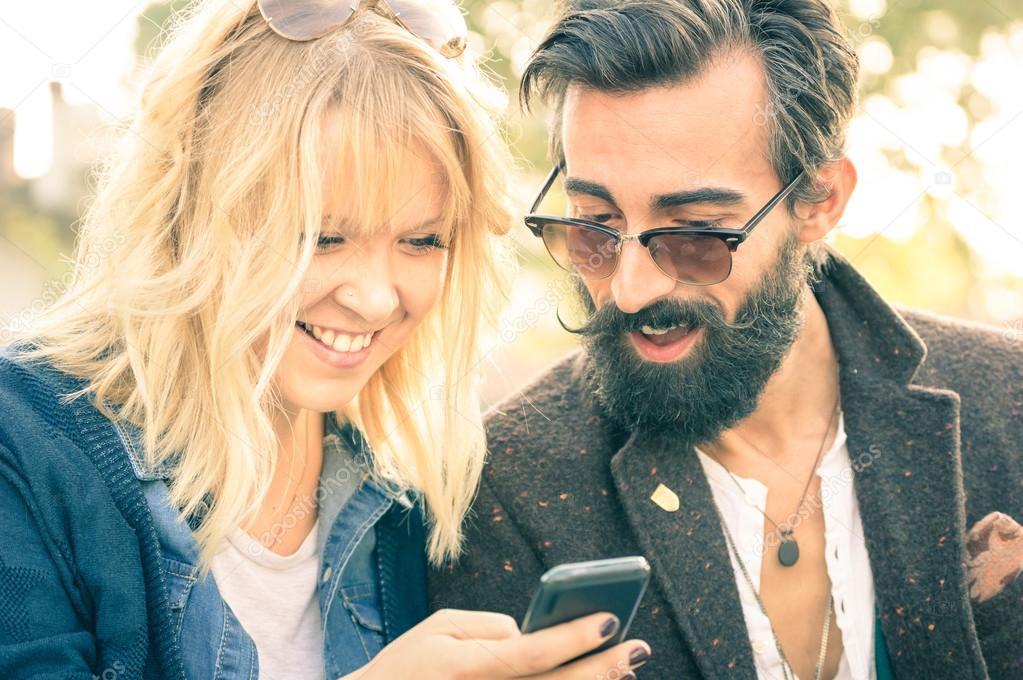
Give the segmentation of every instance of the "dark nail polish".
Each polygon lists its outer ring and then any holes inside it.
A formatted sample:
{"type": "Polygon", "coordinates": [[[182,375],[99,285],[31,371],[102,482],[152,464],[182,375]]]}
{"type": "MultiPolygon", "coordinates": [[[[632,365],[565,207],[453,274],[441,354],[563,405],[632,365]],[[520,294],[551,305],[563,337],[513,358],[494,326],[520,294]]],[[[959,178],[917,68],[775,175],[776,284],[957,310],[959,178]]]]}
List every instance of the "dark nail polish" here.
{"type": "Polygon", "coordinates": [[[646,648],[638,647],[631,652],[629,658],[630,665],[634,667],[648,660],[650,653],[646,648]]]}
{"type": "Polygon", "coordinates": [[[636,680],[637,676],[633,673],[632,672],[628,672],[628,673],[623,676],[622,675],[622,680],[636,680]]]}
{"type": "Polygon", "coordinates": [[[606,638],[615,634],[619,628],[619,621],[616,617],[612,616],[601,625],[600,634],[602,638],[606,638]]]}

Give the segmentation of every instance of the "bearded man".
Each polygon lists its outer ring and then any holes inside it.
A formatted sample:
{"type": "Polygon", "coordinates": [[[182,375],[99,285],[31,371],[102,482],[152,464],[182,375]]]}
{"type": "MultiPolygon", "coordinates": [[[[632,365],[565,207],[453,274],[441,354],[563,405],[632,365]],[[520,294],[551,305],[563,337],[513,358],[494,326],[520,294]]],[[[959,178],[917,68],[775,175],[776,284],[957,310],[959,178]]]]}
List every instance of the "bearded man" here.
{"type": "MultiPolygon", "coordinates": [[[[574,327],[584,347],[495,410],[487,421],[491,455],[460,563],[431,575],[433,606],[494,609],[520,618],[543,571],[561,563],[641,553],[652,565],[653,579],[629,635],[649,642],[654,655],[633,660],[644,678],[1023,678],[1023,538],[1016,520],[1023,518],[1023,347],[999,330],[892,307],[840,256],[821,242],[839,223],[858,177],[844,150],[847,126],[855,108],[858,66],[855,52],[825,0],[629,0],[575,3],[559,18],[526,67],[522,94],[552,107],[552,172],[526,222],[557,263],[575,275],[586,319],[574,327]],[[547,192],[564,191],[567,216],[543,213],[547,192]]],[[[630,677],[631,669],[609,669],[607,678],[630,677]]]]}

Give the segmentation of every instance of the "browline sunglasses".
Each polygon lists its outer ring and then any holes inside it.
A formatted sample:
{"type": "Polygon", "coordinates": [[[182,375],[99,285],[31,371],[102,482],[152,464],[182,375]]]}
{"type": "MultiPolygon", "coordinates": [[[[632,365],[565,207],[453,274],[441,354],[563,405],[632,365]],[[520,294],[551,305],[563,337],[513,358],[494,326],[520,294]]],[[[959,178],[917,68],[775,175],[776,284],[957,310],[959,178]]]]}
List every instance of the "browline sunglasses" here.
{"type": "Polygon", "coordinates": [[[445,58],[456,58],[466,50],[468,30],[464,17],[452,0],[338,0],[258,0],[257,4],[261,14],[273,31],[286,39],[297,41],[309,41],[323,36],[347,24],[361,7],[373,10],[392,21],[431,46],[445,58]]]}
{"type": "Polygon", "coordinates": [[[677,282],[691,285],[706,286],[722,282],[728,278],[732,269],[732,255],[762,220],[794,190],[804,173],[800,173],[784,187],[741,228],[707,227],[666,227],[650,229],[637,234],[624,234],[603,224],[582,219],[535,214],[561,171],[561,166],[556,166],[549,175],[524,220],[526,225],[535,236],[541,238],[548,252],[557,265],[569,272],[578,272],[584,279],[597,280],[610,278],[617,269],[623,244],[635,240],[646,248],[657,267],[677,282]]]}

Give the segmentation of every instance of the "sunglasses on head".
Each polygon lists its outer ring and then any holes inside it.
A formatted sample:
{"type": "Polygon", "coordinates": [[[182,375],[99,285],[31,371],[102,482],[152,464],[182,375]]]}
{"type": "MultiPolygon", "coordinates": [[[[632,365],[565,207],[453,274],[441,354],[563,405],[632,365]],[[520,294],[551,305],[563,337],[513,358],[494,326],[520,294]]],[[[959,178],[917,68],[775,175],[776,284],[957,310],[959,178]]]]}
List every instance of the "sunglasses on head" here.
{"type": "Polygon", "coordinates": [[[623,243],[635,240],[646,248],[658,268],[679,283],[703,286],[719,283],[727,279],[732,270],[732,254],[762,220],[792,192],[803,176],[802,171],[784,187],[741,228],[703,227],[666,227],[650,229],[637,234],[627,235],[600,223],[579,219],[535,214],[562,169],[557,165],[550,173],[525,219],[525,224],[535,236],[541,238],[552,259],[562,268],[590,280],[606,279],[612,276],[617,268],[623,243]]]}
{"type": "MultiPolygon", "coordinates": [[[[365,4],[365,9],[371,9],[399,25],[412,34],[431,45],[438,53],[447,58],[456,58],[464,52],[467,42],[468,30],[464,17],[452,0],[373,0],[365,4]]],[[[290,40],[307,41],[321,37],[345,25],[360,8],[361,0],[258,0],[257,4],[261,14],[275,33],[290,40]]]]}

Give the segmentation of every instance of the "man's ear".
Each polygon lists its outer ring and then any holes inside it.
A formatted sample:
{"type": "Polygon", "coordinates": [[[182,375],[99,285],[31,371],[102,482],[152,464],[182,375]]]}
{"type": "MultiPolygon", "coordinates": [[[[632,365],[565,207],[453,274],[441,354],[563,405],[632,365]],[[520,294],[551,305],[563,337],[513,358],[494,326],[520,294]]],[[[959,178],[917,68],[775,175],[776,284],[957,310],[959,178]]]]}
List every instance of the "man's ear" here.
{"type": "Polygon", "coordinates": [[[820,173],[820,183],[829,193],[823,201],[816,203],[797,202],[795,209],[801,242],[808,243],[819,241],[839,224],[857,182],[857,173],[854,165],[846,156],[838,160],[822,166],[820,173]]]}

